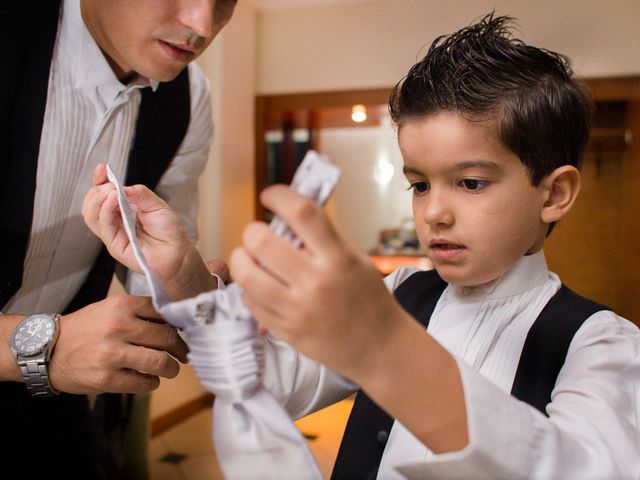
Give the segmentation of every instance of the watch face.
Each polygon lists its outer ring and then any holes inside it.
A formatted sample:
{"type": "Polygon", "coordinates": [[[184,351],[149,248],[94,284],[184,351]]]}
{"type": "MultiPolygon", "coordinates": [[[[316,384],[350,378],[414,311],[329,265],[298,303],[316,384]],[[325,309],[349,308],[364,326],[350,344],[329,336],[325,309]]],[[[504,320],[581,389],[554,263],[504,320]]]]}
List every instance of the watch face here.
{"type": "Polygon", "coordinates": [[[42,352],[42,350],[53,338],[56,326],[53,318],[49,315],[35,315],[29,317],[20,323],[12,335],[12,343],[13,347],[19,355],[27,356],[36,355],[42,352]]]}

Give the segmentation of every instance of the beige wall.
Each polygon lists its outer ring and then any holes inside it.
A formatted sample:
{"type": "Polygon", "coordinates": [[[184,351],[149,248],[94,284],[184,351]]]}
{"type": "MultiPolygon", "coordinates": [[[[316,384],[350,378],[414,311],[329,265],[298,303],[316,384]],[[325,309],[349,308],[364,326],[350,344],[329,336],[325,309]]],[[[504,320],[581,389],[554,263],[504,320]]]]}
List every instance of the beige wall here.
{"type": "Polygon", "coordinates": [[[253,205],[254,183],[254,107],[256,68],[256,51],[255,42],[257,15],[256,9],[246,2],[239,2],[233,19],[202,58],[200,63],[211,82],[215,133],[208,166],[200,181],[201,203],[200,228],[201,239],[198,245],[205,258],[219,257],[227,260],[230,252],[239,242],[244,226],[254,218],[253,205]]]}
{"type": "Polygon", "coordinates": [[[509,0],[382,0],[363,3],[304,9],[288,9],[265,12],[260,15],[258,26],[259,63],[258,92],[262,94],[383,87],[395,84],[415,61],[423,46],[428,46],[436,36],[454,31],[495,8],[497,13],[517,17],[522,38],[527,42],[565,53],[573,59],[576,70],[581,76],[603,76],[640,73],[640,1],[636,0],[509,0]]]}

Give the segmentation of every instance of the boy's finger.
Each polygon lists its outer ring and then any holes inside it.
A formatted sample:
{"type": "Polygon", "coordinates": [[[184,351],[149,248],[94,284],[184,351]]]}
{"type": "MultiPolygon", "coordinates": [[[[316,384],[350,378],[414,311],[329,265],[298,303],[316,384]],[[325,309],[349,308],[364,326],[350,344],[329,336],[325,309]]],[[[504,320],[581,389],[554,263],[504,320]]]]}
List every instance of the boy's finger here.
{"type": "Polygon", "coordinates": [[[243,288],[245,296],[251,298],[254,303],[268,310],[272,310],[277,304],[281,306],[284,292],[287,287],[281,280],[268,271],[261,267],[249,254],[245,248],[235,248],[231,254],[230,259],[231,273],[237,283],[243,288]]]}
{"type": "Polygon", "coordinates": [[[304,280],[300,275],[306,275],[309,271],[309,252],[296,248],[288,241],[277,235],[265,224],[261,222],[255,222],[248,225],[243,232],[243,244],[248,252],[259,262],[260,266],[273,275],[282,283],[289,284],[304,280]]]}
{"type": "Polygon", "coordinates": [[[275,185],[264,190],[260,197],[264,206],[272,211],[283,219],[295,233],[309,251],[314,254],[335,249],[340,245],[340,240],[332,225],[322,210],[321,206],[317,205],[314,201],[299,194],[290,188],[282,185],[275,185]]]}

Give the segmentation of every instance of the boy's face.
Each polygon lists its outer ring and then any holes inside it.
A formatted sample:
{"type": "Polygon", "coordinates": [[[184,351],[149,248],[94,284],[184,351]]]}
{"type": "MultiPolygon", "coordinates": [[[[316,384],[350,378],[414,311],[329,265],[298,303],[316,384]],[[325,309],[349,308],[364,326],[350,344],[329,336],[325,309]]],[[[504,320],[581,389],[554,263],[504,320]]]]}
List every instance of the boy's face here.
{"type": "Polygon", "coordinates": [[[469,122],[453,112],[443,112],[425,118],[403,124],[399,132],[399,143],[404,161],[405,176],[413,188],[413,208],[418,236],[427,256],[442,277],[448,282],[462,286],[476,286],[486,284],[506,273],[523,255],[537,252],[544,242],[547,226],[541,219],[541,210],[544,203],[543,187],[533,187],[527,170],[516,155],[501,144],[494,127],[481,122],[469,122]]]}
{"type": "Polygon", "coordinates": [[[82,16],[89,30],[107,58],[117,77],[122,80],[135,72],[152,80],[169,81],[176,77],[184,67],[202,53],[232,16],[236,0],[81,0],[82,16]]]}

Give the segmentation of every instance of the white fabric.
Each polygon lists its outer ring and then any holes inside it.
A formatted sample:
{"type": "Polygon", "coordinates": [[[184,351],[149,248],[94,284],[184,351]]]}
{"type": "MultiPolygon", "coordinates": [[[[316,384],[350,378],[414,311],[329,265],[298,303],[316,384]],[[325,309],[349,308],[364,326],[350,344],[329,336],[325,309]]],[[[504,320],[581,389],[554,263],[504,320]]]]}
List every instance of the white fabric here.
{"type": "Polygon", "coordinates": [[[213,438],[218,461],[226,479],[303,480],[320,480],[322,475],[313,456],[306,445],[304,438],[283,408],[260,383],[261,346],[256,337],[256,324],[241,302],[241,291],[234,283],[224,289],[203,293],[197,297],[167,304],[159,310],[165,319],[176,324],[185,325],[183,333],[190,348],[189,357],[190,364],[202,383],[216,395],[213,410],[213,438]],[[206,309],[215,308],[214,318],[208,324],[198,323],[193,320],[204,304],[206,309]]]}
{"type": "MultiPolygon", "coordinates": [[[[548,270],[541,252],[521,259],[510,272],[488,289],[473,290],[447,286],[436,307],[427,331],[458,358],[465,393],[470,443],[462,452],[435,455],[398,422],[394,424],[379,469],[378,479],[414,478],[418,479],[479,478],[595,479],[639,479],[640,474],[640,332],[635,325],[609,311],[598,312],[586,320],[572,341],[565,364],[561,371],[548,408],[549,418],[509,394],[527,332],[542,308],[560,286],[559,278],[548,270]]],[[[283,342],[265,336],[263,383],[294,417],[306,415],[352,393],[356,387],[330,370],[298,354],[283,342]]],[[[415,269],[400,268],[384,280],[391,291],[398,287],[415,269]]]]}
{"type": "MultiPolygon", "coordinates": [[[[204,293],[194,298],[171,303],[160,282],[148,265],[138,245],[136,234],[136,217],[114,173],[107,165],[108,179],[115,185],[124,225],[136,258],[149,284],[155,309],[171,324],[181,329],[190,348],[189,359],[194,370],[203,384],[215,394],[213,436],[219,463],[226,479],[265,479],[320,480],[322,475],[301,434],[283,408],[263,386],[260,381],[262,350],[258,341],[256,324],[243,302],[241,289],[235,283],[225,288],[204,293]]],[[[292,187],[297,191],[312,198],[320,204],[324,204],[338,180],[339,170],[311,150],[305,157],[293,178],[292,187]]],[[[296,245],[301,243],[279,217],[270,224],[274,231],[296,245]]]]}
{"type": "MultiPolygon", "coordinates": [[[[84,281],[100,249],[100,242],[87,228],[81,217],[81,208],[86,193],[92,185],[92,173],[98,163],[108,162],[120,178],[124,175],[140,103],[140,89],[145,86],[157,87],[157,82],[139,77],[124,86],[116,77],[81,19],[79,0],[64,0],[52,60],[38,164],[32,228],[25,260],[22,286],[3,309],[3,313],[26,314],[38,312],[60,312],[66,307],[84,281]]],[[[196,64],[190,64],[189,69],[191,104],[191,120],[186,136],[170,166],[158,183],[156,191],[178,214],[191,238],[196,238],[197,206],[197,180],[205,164],[213,133],[208,82],[196,64]]],[[[142,289],[130,288],[133,293],[145,293],[146,283],[142,289]]],[[[128,283],[136,282],[131,276],[128,283]]]]}

